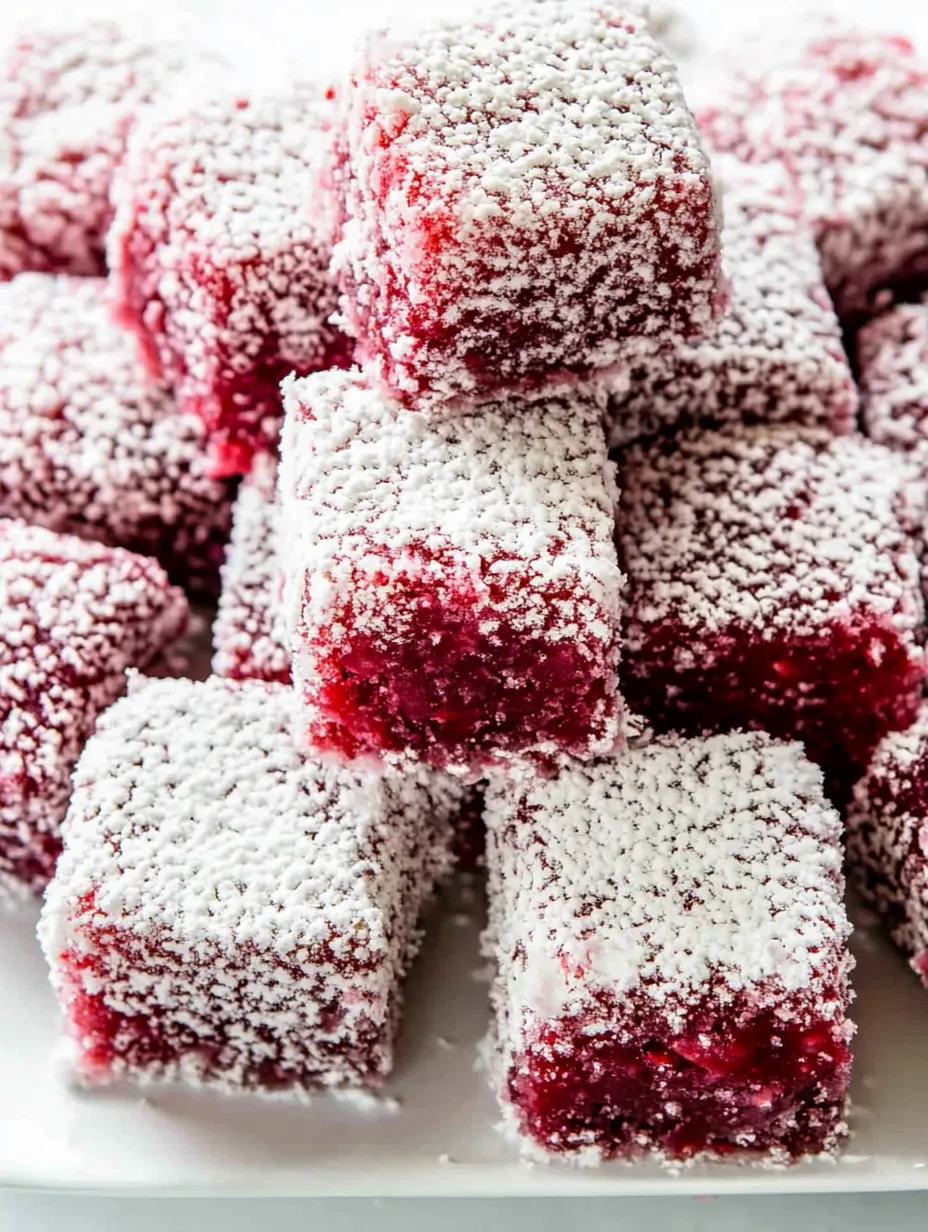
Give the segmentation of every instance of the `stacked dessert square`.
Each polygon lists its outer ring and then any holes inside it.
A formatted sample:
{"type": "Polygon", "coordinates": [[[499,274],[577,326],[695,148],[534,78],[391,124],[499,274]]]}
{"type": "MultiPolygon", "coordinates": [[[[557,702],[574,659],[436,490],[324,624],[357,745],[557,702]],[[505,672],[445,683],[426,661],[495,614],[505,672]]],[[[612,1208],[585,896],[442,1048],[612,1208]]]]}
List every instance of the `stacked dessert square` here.
{"type": "Polygon", "coordinates": [[[768,54],[768,75],[734,75],[698,125],[645,14],[616,0],[494,0],[474,17],[369,37],[346,79],[245,92],[228,65],[187,72],[176,49],[148,47],[107,27],[20,42],[2,72],[15,149],[0,181],[0,582],[5,594],[0,680],[0,874],[5,885],[47,892],[39,931],[82,1082],[173,1080],[275,1094],[381,1084],[390,1072],[406,974],[421,943],[423,910],[452,867],[487,865],[492,1022],[484,1058],[507,1127],[529,1155],[587,1162],[651,1152],[675,1160],[703,1153],[784,1159],[836,1149],[844,1137],[852,1035],[841,813],[849,810],[851,871],[923,974],[928,967],[928,879],[917,851],[926,823],[922,567],[928,499],[928,310],[911,292],[928,268],[928,119],[927,73],[905,42],[820,25],[768,54]],[[209,680],[154,679],[153,662],[187,627],[181,587],[201,595],[221,586],[209,680]],[[51,120],[72,135],[59,151],[41,137],[51,120]]]}

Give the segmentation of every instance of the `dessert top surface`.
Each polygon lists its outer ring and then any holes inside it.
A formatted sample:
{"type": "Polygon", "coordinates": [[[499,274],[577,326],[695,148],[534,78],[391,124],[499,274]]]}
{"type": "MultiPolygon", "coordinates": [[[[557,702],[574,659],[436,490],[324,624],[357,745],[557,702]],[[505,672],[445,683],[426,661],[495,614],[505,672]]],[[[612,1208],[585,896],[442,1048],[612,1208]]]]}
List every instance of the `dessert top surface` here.
{"type": "Polygon", "coordinates": [[[660,737],[611,761],[570,768],[551,781],[525,776],[514,786],[494,781],[488,798],[488,822],[496,851],[496,888],[505,904],[495,912],[500,946],[517,1001],[543,1015],[582,1000],[598,989],[621,993],[639,988],[658,1001],[697,992],[715,978],[734,990],[774,982],[782,990],[814,988],[849,933],[842,897],[840,818],[824,797],[820,771],[806,760],[799,745],[775,742],[764,733],[735,733],[700,739],[660,737]]]}
{"type": "Polygon", "coordinates": [[[672,619],[695,628],[720,629],[735,624],[807,634],[862,612],[889,620],[905,635],[913,635],[922,619],[917,558],[907,534],[916,526],[918,492],[908,484],[907,472],[889,450],[857,436],[835,438],[826,433],[778,426],[685,433],[671,442],[632,446],[625,452],[619,474],[623,489],[617,527],[634,600],[636,621],[650,624],[672,619]]]}
{"type": "Polygon", "coordinates": [[[67,910],[91,893],[96,910],[136,932],[167,924],[192,944],[209,940],[228,947],[247,943],[285,953],[298,946],[322,944],[359,960],[389,945],[387,916],[394,907],[409,866],[415,824],[425,807],[422,783],[414,778],[390,783],[371,773],[322,765],[306,759],[291,738],[296,698],[289,688],[253,682],[239,684],[212,677],[201,683],[185,680],[135,681],[129,694],[106,712],[79,760],[66,830],[66,848],[51,895],[67,910]]]}
{"type": "MultiPolygon", "coordinates": [[[[915,723],[904,731],[893,732],[884,737],[874,753],[867,772],[855,786],[855,802],[851,809],[851,820],[856,819],[855,829],[862,819],[871,818],[879,831],[881,818],[914,813],[927,836],[926,807],[928,800],[928,705],[923,705],[915,723]]],[[[903,852],[899,857],[904,860],[910,853],[903,852]]]]}

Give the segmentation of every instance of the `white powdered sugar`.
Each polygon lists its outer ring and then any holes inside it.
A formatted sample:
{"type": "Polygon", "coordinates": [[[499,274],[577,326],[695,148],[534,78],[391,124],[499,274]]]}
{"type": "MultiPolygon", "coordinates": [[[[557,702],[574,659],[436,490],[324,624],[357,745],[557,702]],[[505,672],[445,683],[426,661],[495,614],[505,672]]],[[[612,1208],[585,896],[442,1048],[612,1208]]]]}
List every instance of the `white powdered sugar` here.
{"type": "Polygon", "coordinates": [[[640,350],[641,339],[700,334],[710,326],[718,292],[718,224],[708,163],[671,62],[652,37],[642,13],[607,0],[539,4],[502,0],[462,22],[439,22],[407,39],[373,38],[347,92],[344,161],[345,227],[334,261],[343,284],[345,316],[368,372],[414,409],[436,411],[535,385],[541,373],[556,376],[611,367],[640,350]]]}
{"type": "Polygon", "coordinates": [[[196,417],[179,413],[166,387],[153,382],[139,359],[134,339],[111,320],[103,279],[25,273],[0,287],[0,514],[157,556],[175,579],[192,588],[215,590],[231,513],[229,487],[207,476],[204,429],[196,417]]]}
{"type": "Polygon", "coordinates": [[[860,328],[856,340],[856,348],[864,428],[871,439],[912,454],[923,471],[928,477],[928,303],[897,305],[860,328]]]}
{"type": "Polygon", "coordinates": [[[211,669],[218,675],[229,678],[289,682],[291,668],[291,653],[283,615],[283,575],[277,552],[279,509],[276,490],[277,464],[269,455],[256,458],[251,472],[242,482],[234,507],[232,534],[222,569],[222,589],[213,629],[214,652],[211,669]]]}
{"type": "Polygon", "coordinates": [[[618,447],[668,426],[690,423],[791,422],[846,433],[854,429],[858,401],[838,322],[822,280],[818,255],[794,187],[780,166],[747,166],[728,156],[719,156],[712,165],[724,204],[723,269],[731,287],[724,315],[704,338],[657,354],[632,372],[629,386],[610,399],[609,444],[618,447]]]}
{"type": "Polygon", "coordinates": [[[170,586],[158,564],[146,558],[8,520],[0,520],[0,870],[40,891],[53,871],[74,763],[100,712],[122,693],[126,668],[145,665],[185,630],[188,612],[182,592],[170,586]]]}
{"type": "Polygon", "coordinates": [[[79,1034],[82,1003],[99,1004],[118,1022],[107,1040],[83,1040],[79,1066],[88,1081],[126,1075],[145,1080],[170,1078],[299,1094],[313,1086],[376,1083],[389,1071],[401,980],[418,946],[417,918],[438,877],[451,866],[449,813],[455,798],[440,781],[420,776],[385,779],[365,771],[321,765],[304,757],[292,740],[295,694],[282,685],[212,679],[143,681],[105,715],[79,762],[60,864],[48,894],[39,932],[62,1005],[79,1034]],[[141,1046],[133,1050],[140,1015],[147,1024],[141,1046]],[[111,1050],[105,1064],[98,1061],[103,1046],[111,1050]]]}

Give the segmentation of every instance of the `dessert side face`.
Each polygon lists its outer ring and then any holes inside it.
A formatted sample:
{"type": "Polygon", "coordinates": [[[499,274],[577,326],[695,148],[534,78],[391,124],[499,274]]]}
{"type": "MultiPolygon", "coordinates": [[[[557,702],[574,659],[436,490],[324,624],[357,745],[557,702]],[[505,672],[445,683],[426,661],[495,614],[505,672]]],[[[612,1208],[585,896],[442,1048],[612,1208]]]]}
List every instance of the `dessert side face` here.
{"type": "Polygon", "coordinates": [[[804,211],[816,234],[825,281],[842,319],[866,310],[873,291],[924,267],[928,226],[928,72],[906,39],[861,31],[836,21],[816,19],[801,26],[777,47],[751,57],[765,67],[736,73],[721,91],[717,105],[698,114],[700,130],[710,150],[731,153],[749,163],[783,163],[797,176],[804,200],[804,211]]]}
{"type": "Polygon", "coordinates": [[[856,346],[863,421],[868,437],[890,447],[912,454],[928,475],[928,304],[900,304],[863,326],[857,334],[856,346]]]}
{"type": "Polygon", "coordinates": [[[905,731],[890,734],[878,746],[865,775],[855,785],[853,801],[847,815],[846,835],[849,878],[862,897],[881,915],[896,943],[909,958],[913,968],[928,988],[928,796],[928,708],[923,706],[915,723],[905,731]]]}
{"type": "Polygon", "coordinates": [[[0,280],[28,270],[99,276],[106,272],[104,253],[106,233],[112,217],[109,195],[113,172],[122,158],[129,131],[151,103],[187,93],[191,84],[221,77],[219,63],[178,44],[145,42],[112,22],[89,22],[66,28],[23,32],[0,64],[0,123],[5,137],[0,155],[0,280]]]}
{"type": "Polygon", "coordinates": [[[196,417],[179,412],[165,385],[153,382],[139,360],[133,338],[112,321],[103,279],[25,273],[0,287],[0,514],[158,557],[173,580],[193,591],[215,595],[231,517],[230,487],[206,474],[204,429],[196,417]]]}
{"type": "Polygon", "coordinates": [[[144,681],[105,715],[79,762],[59,869],[48,893],[39,932],[76,1051],[75,1070],[84,1081],[181,1079],[225,1088],[299,1094],[317,1087],[376,1085],[389,1072],[404,975],[418,947],[417,917],[450,860],[449,795],[441,781],[417,775],[387,779],[356,769],[326,767],[304,757],[292,742],[294,696],[286,686],[212,678],[202,683],[178,680],[144,681]]]}
{"type": "Polygon", "coordinates": [[[527,774],[517,781],[493,779],[487,799],[490,919],[484,945],[498,966],[492,996],[496,1024],[490,1046],[505,1118],[529,1153],[578,1155],[588,1162],[654,1149],[674,1159],[698,1153],[765,1152],[781,1159],[834,1148],[846,1129],[843,1118],[850,1068],[848,923],[842,901],[841,820],[823,796],[821,775],[794,744],[780,744],[763,733],[735,733],[707,738],[660,737],[615,759],[562,770],[553,780],[527,774]]]}
{"type": "Polygon", "coordinates": [[[351,345],[329,320],[338,299],[328,271],[333,224],[329,199],[322,189],[334,102],[315,87],[301,86],[279,96],[231,96],[193,108],[177,118],[156,121],[135,134],[112,190],[117,214],[108,241],[114,298],[122,320],[138,333],[151,370],[167,378],[182,410],[198,415],[207,427],[216,474],[247,472],[254,452],[276,448],[280,420],[279,381],[290,372],[304,373],[350,363],[351,345]]]}
{"type": "Polygon", "coordinates": [[[812,233],[802,214],[798,195],[783,170],[769,166],[751,167],[724,155],[712,160],[724,205],[723,266],[730,290],[726,311],[705,337],[659,352],[634,369],[610,402],[609,445],[617,448],[670,426],[787,422],[829,429],[839,435],[853,431],[856,425],[857,392],[843,346],[840,327],[824,285],[812,233]]]}
{"type": "Polygon", "coordinates": [[[153,560],[9,520],[0,520],[0,895],[14,882],[40,893],[52,874],[60,847],[60,830],[70,794],[72,770],[99,714],[123,692],[126,668],[145,665],[186,630],[188,611],[182,592],[170,586],[161,568],[153,560]]]}
{"type": "Polygon", "coordinates": [[[632,447],[623,454],[618,530],[621,558],[630,580],[622,686],[630,703],[663,730],[679,728],[694,732],[747,725],[804,742],[813,760],[863,769],[875,744],[887,731],[908,726],[917,713],[924,674],[920,637],[922,617],[918,562],[909,536],[920,520],[904,470],[890,451],[856,436],[839,438],[782,427],[681,434],[675,441],[632,447]]]}
{"type": "Polygon", "coordinates": [[[512,407],[504,404],[433,424],[388,402],[355,370],[285,382],[281,485],[286,618],[308,737],[314,748],[349,758],[368,756],[398,762],[421,759],[444,768],[478,772],[487,765],[522,758],[551,760],[568,753],[589,757],[612,749],[619,739],[618,649],[622,583],[613,542],[614,481],[606,456],[599,405],[578,399],[512,407]]]}
{"type": "Polygon", "coordinates": [[[347,92],[341,173],[345,219],[335,259],[343,294],[343,312],[367,375],[407,407],[437,413],[516,392],[526,394],[624,363],[657,340],[705,334],[721,307],[718,217],[709,166],[671,62],[648,32],[644,16],[608,1],[538,5],[502,0],[466,22],[437,24],[410,42],[373,38],[347,92]]]}

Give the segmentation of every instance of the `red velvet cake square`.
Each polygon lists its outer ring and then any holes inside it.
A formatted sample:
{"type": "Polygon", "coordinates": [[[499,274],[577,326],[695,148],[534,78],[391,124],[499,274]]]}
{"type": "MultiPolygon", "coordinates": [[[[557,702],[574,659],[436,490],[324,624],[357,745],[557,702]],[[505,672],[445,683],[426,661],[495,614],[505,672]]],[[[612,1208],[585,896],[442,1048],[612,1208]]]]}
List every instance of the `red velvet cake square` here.
{"type": "Polygon", "coordinates": [[[628,702],[663,730],[710,731],[745,726],[804,741],[810,756],[836,770],[863,769],[875,744],[887,731],[908,726],[917,712],[925,673],[920,641],[923,617],[917,558],[908,534],[922,518],[903,467],[891,452],[858,436],[839,437],[782,426],[682,434],[674,440],[632,446],[623,454],[618,536],[629,589],[623,686],[628,702]]]}
{"type": "Polygon", "coordinates": [[[71,789],[71,774],[83,743],[92,732],[97,716],[123,692],[126,668],[145,665],[185,631],[189,612],[182,592],[170,586],[160,566],[148,558],[0,518],[0,896],[18,888],[41,892],[52,874],[60,846],[60,831],[71,789]]]}
{"type": "Polygon", "coordinates": [[[215,594],[231,519],[231,493],[228,485],[207,475],[204,429],[197,418],[179,412],[165,386],[152,383],[139,359],[133,338],[111,320],[103,279],[25,273],[0,287],[0,514],[157,557],[173,580],[191,590],[215,594]]]}
{"type": "Polygon", "coordinates": [[[614,479],[606,454],[600,404],[579,398],[495,405],[433,423],[386,400],[355,369],[284,381],[286,417],[281,444],[281,540],[285,574],[285,615],[310,745],[349,759],[366,756],[398,762],[422,760],[457,771],[478,772],[490,764],[521,758],[548,761],[569,753],[588,758],[612,750],[619,739],[621,703],[617,683],[622,580],[613,543],[614,479]]]}
{"type": "Polygon", "coordinates": [[[871,439],[910,454],[928,476],[928,304],[899,304],[859,329],[856,340],[858,374],[864,428],[871,439]]]}
{"type": "Polygon", "coordinates": [[[522,0],[501,0],[466,20],[440,22],[408,39],[384,34],[369,40],[365,57],[354,72],[346,100],[341,169],[345,220],[334,263],[342,286],[344,318],[368,377],[411,409],[439,412],[564,383],[623,364],[649,343],[706,333],[721,307],[719,225],[710,169],[672,64],[648,31],[643,13],[610,0],[555,0],[541,5],[522,0]]]}
{"type": "Polygon", "coordinates": [[[720,90],[717,105],[698,113],[700,130],[711,150],[731,152],[749,163],[783,163],[796,175],[803,194],[806,216],[815,230],[825,279],[840,317],[849,317],[865,309],[875,288],[904,278],[928,258],[928,71],[905,38],[853,29],[838,21],[817,19],[800,25],[778,46],[746,49],[741,61],[752,66],[738,71],[720,90]]]}
{"type": "Polygon", "coordinates": [[[878,746],[865,775],[857,782],[846,822],[847,864],[850,880],[866,902],[878,911],[896,943],[910,959],[912,968],[928,988],[928,706],[923,706],[914,725],[904,731],[891,733],[878,746]]]}
{"type": "Polygon", "coordinates": [[[617,447],[674,425],[783,422],[826,427],[839,434],[856,428],[857,393],[844,349],[839,325],[822,279],[817,251],[794,186],[781,167],[750,167],[724,155],[712,164],[724,203],[723,266],[731,289],[725,314],[705,338],[666,349],[634,369],[610,403],[610,444],[617,447]]]}
{"type": "Polygon", "coordinates": [[[835,1148],[846,1131],[844,1112],[851,1067],[847,938],[851,930],[844,910],[840,818],[824,798],[820,771],[805,759],[798,744],[780,744],[764,733],[734,733],[706,738],[659,737],[614,759],[565,769],[553,780],[530,775],[491,783],[486,805],[490,915],[485,947],[498,968],[491,995],[496,1019],[488,1051],[506,1122],[530,1155],[573,1156],[587,1163],[651,1150],[674,1160],[704,1152],[720,1155],[761,1152],[780,1161],[835,1148]]]}
{"type": "Polygon", "coordinates": [[[291,653],[283,616],[283,574],[279,565],[276,539],[279,519],[279,505],[276,493],[277,460],[266,454],[255,459],[251,472],[241,483],[234,508],[232,534],[222,571],[222,588],[213,631],[213,671],[220,676],[237,680],[250,679],[289,683],[291,678],[291,653]]]}
{"type": "Polygon", "coordinates": [[[55,29],[37,29],[21,34],[0,65],[0,280],[26,270],[101,276],[105,271],[105,237],[112,215],[109,194],[113,171],[121,160],[130,128],[149,105],[171,95],[186,95],[220,77],[219,63],[180,44],[147,42],[112,22],[91,22],[55,29]]]}
{"type": "Polygon", "coordinates": [[[205,682],[170,680],[142,682],[106,713],[79,761],[59,869],[48,893],[39,932],[73,1044],[75,1076],[86,1082],[170,1080],[296,1095],[315,1087],[376,1086],[390,1070],[401,999],[401,981],[419,946],[419,912],[449,864],[448,794],[443,783],[422,775],[384,779],[369,772],[308,761],[292,742],[295,696],[287,686],[211,678],[205,682]]]}
{"type": "Polygon", "coordinates": [[[278,96],[230,96],[141,128],[130,141],[127,158],[112,187],[116,214],[108,245],[112,287],[119,316],[139,334],[151,371],[166,378],[174,388],[181,410],[199,415],[209,431],[215,472],[227,475],[247,471],[254,451],[276,447],[280,421],[279,380],[292,371],[304,373],[349,363],[351,345],[329,319],[338,299],[328,271],[335,207],[322,185],[329,162],[327,133],[336,112],[331,96],[302,85],[278,96]]]}

